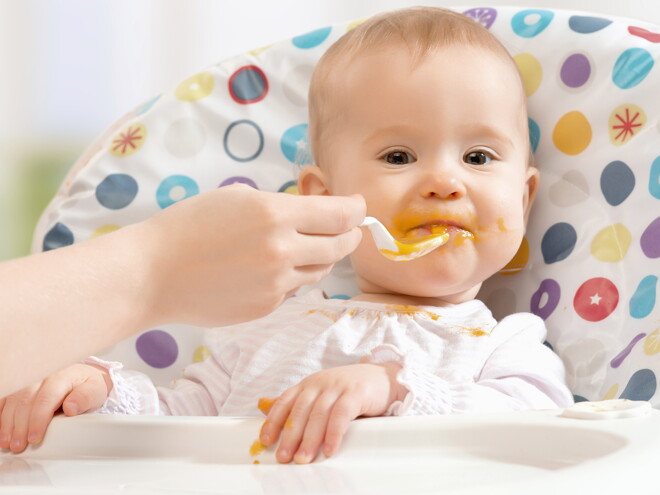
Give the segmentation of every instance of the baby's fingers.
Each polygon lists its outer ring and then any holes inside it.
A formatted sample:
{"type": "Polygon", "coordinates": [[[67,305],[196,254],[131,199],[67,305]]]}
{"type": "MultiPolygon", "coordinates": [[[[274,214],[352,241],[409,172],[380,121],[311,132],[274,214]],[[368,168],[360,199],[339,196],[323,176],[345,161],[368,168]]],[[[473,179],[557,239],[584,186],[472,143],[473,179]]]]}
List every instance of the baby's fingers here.
{"type": "Polygon", "coordinates": [[[336,393],[324,393],[316,399],[311,411],[305,427],[301,443],[294,456],[294,461],[299,464],[305,464],[314,460],[317,455],[326,435],[326,431],[328,424],[329,416],[337,397],[336,393]]]}
{"type": "Polygon", "coordinates": [[[55,413],[60,407],[64,399],[71,390],[71,382],[67,380],[50,377],[45,381],[37,394],[30,414],[28,435],[27,439],[30,444],[37,444],[42,441],[46,430],[55,413]]]}
{"type": "Polygon", "coordinates": [[[360,415],[360,402],[353,399],[346,395],[342,395],[335,404],[329,418],[325,438],[323,452],[327,457],[334,455],[339,448],[346,432],[351,422],[360,415]]]}
{"type": "Polygon", "coordinates": [[[62,407],[64,412],[68,416],[73,416],[84,413],[88,411],[100,408],[104,403],[108,395],[108,390],[105,382],[101,375],[96,376],[92,376],[80,384],[75,386],[69,395],[65,399],[62,407]]]}

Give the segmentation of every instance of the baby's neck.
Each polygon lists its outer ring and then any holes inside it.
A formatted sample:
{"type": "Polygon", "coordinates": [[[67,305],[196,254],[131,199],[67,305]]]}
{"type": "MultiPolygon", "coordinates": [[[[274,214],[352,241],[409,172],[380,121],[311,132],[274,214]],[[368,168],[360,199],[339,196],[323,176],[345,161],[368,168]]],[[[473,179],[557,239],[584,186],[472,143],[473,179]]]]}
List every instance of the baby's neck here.
{"type": "Polygon", "coordinates": [[[353,300],[371,302],[392,305],[425,306],[451,306],[456,303],[441,298],[429,297],[419,297],[407,295],[390,293],[361,293],[351,299],[353,300]]]}

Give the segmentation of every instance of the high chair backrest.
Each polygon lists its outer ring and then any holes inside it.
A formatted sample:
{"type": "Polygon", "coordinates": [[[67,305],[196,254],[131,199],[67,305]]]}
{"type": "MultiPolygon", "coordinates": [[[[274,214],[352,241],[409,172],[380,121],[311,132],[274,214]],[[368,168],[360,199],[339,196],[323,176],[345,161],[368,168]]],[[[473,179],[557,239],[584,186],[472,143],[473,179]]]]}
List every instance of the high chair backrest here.
{"type": "MultiPolygon", "coordinates": [[[[463,11],[492,31],[511,52],[523,76],[529,103],[529,131],[542,180],[524,243],[509,265],[485,284],[480,296],[498,316],[517,311],[531,311],[545,319],[549,331],[548,342],[566,363],[569,383],[578,399],[626,398],[659,401],[655,377],[660,368],[660,314],[657,301],[660,242],[660,28],[639,21],[568,11],[513,7],[481,8],[463,11]]],[[[34,240],[34,251],[52,249],[100,235],[145,218],[174,203],[199,192],[239,182],[264,190],[296,194],[296,156],[306,143],[308,82],[316,61],[335,40],[356,25],[357,21],[329,26],[225,60],[183,81],[175,90],[164,93],[133,110],[97,139],[77,162],[39,223],[34,240]]],[[[113,347],[103,357],[122,360],[127,367],[146,371],[159,385],[170,381],[190,362],[204,359],[208,352],[200,345],[202,329],[172,325],[148,330],[113,347]]],[[[349,261],[343,260],[319,286],[331,297],[348,297],[356,292],[349,261]]]]}

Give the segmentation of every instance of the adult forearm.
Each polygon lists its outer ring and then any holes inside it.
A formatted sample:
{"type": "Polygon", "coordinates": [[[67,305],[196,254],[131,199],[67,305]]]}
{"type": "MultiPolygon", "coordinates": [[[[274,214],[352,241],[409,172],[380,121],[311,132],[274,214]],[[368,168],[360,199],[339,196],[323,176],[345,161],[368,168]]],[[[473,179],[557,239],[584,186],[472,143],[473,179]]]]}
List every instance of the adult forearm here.
{"type": "Polygon", "coordinates": [[[150,266],[141,247],[141,230],[128,227],[118,232],[76,245],[0,264],[0,339],[3,349],[0,365],[0,398],[90,354],[96,353],[149,325],[149,310],[152,302],[147,273],[150,266]]]}

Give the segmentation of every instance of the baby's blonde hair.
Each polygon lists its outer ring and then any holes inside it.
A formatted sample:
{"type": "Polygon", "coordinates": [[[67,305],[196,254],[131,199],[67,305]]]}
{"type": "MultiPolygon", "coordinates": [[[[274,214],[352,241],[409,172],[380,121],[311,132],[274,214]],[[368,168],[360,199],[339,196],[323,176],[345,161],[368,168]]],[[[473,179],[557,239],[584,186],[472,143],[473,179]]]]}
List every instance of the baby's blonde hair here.
{"type": "MultiPolygon", "coordinates": [[[[426,55],[444,47],[455,45],[467,45],[480,47],[499,55],[505,60],[510,62],[514,71],[519,74],[516,64],[504,46],[485,28],[465,15],[446,9],[435,7],[413,7],[380,14],[370,18],[345,34],[331,46],[320,59],[312,75],[309,91],[309,137],[311,152],[317,165],[324,161],[320,155],[324,135],[329,134],[340,121],[332,116],[328,110],[328,102],[335,101],[337,90],[337,74],[342,72],[337,68],[344,63],[349,63],[365,51],[378,50],[393,44],[403,44],[409,50],[413,67],[421,62],[426,55]]],[[[521,78],[522,110],[526,113],[525,93],[521,78]]]]}

